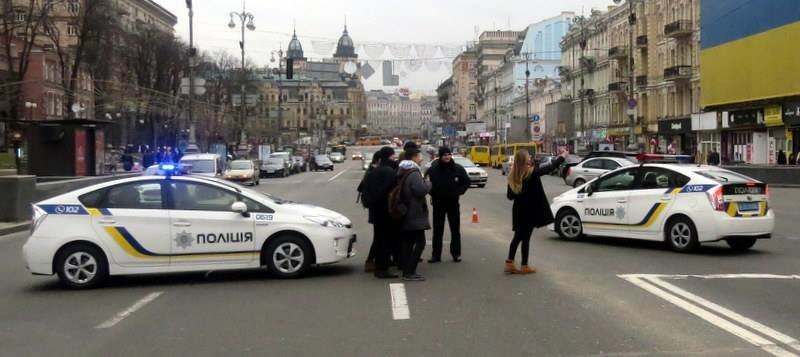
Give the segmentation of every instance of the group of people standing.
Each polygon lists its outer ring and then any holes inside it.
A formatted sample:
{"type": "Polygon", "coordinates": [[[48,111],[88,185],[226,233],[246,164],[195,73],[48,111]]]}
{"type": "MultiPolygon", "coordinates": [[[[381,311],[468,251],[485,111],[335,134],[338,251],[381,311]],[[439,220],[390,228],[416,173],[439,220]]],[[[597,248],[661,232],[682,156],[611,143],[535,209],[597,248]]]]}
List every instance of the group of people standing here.
{"type": "MultiPolygon", "coordinates": [[[[421,166],[423,159],[422,152],[415,143],[409,142],[403,147],[402,158],[398,159],[394,149],[390,147],[384,147],[374,154],[372,161],[358,188],[360,200],[369,213],[369,221],[373,226],[373,240],[365,265],[365,271],[374,273],[375,277],[381,279],[398,278],[390,270],[391,265],[399,268],[405,281],[425,281],[424,277],[416,272],[426,244],[425,231],[431,229],[427,196],[430,195],[433,214],[432,254],[428,262],[432,264],[441,262],[445,219],[449,224],[451,234],[450,253],[453,262],[461,262],[460,197],[470,188],[470,179],[465,169],[453,160],[452,151],[446,147],[439,148],[438,158],[432,161],[429,169],[423,174],[421,166]]],[[[525,164],[515,166],[509,176],[507,197],[514,201],[513,216],[514,235],[505,269],[506,273],[532,273],[536,270],[528,264],[529,242],[534,228],[552,223],[553,217],[539,177],[561,164],[568,153],[563,151],[560,157],[544,167],[534,168],[528,151],[521,151],[515,154],[516,162],[525,164]],[[522,245],[522,267],[518,270],[513,264],[518,245],[522,245]]]]}

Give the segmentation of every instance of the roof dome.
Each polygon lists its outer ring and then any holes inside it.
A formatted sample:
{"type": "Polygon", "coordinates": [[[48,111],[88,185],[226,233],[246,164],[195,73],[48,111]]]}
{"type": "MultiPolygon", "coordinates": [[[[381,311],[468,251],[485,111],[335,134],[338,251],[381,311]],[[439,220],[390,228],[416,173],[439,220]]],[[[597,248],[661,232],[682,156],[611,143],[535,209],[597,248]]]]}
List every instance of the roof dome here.
{"type": "Polygon", "coordinates": [[[287,53],[287,58],[298,59],[303,58],[303,51],[302,46],[296,35],[296,31],[294,31],[292,38],[288,46],[287,53]]]}
{"type": "Polygon", "coordinates": [[[354,44],[352,38],[349,36],[346,25],[345,26],[343,33],[338,42],[337,48],[334,57],[356,57],[354,44]]]}

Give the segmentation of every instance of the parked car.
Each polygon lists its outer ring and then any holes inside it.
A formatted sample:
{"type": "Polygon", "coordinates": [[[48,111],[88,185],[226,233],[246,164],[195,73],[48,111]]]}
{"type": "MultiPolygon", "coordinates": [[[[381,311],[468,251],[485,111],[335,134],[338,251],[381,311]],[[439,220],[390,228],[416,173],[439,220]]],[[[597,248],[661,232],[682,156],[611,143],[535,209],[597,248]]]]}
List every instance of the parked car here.
{"type": "Polygon", "coordinates": [[[567,178],[566,177],[567,171],[568,168],[576,165],[582,161],[582,158],[577,155],[571,154],[569,155],[568,155],[564,162],[558,170],[558,175],[563,179],[567,178]]]}
{"type": "Polygon", "coordinates": [[[351,156],[351,160],[359,160],[363,159],[363,154],[360,152],[354,152],[351,156]]]}
{"type": "Polygon", "coordinates": [[[589,181],[594,179],[605,173],[621,167],[633,166],[634,162],[624,158],[606,157],[595,157],[581,162],[574,166],[568,168],[567,175],[565,179],[566,184],[574,187],[578,187],[589,181]]]}
{"type": "Polygon", "coordinates": [[[365,153],[362,157],[362,170],[366,171],[369,167],[373,158],[374,153],[365,153]]]}
{"type": "Polygon", "coordinates": [[[292,170],[291,163],[286,159],[279,157],[271,157],[262,162],[261,173],[262,177],[286,177],[290,175],[292,170]]]}
{"type": "Polygon", "coordinates": [[[190,169],[190,172],[194,175],[213,177],[217,177],[222,174],[224,165],[220,156],[216,154],[211,154],[207,153],[205,154],[189,154],[185,155],[180,159],[179,164],[190,169]]]}
{"type": "Polygon", "coordinates": [[[308,171],[308,166],[306,161],[303,156],[301,156],[297,155],[292,157],[294,172],[294,173],[298,173],[308,171]]]}
{"type": "Polygon", "coordinates": [[[340,163],[344,162],[345,158],[343,154],[339,152],[332,152],[329,156],[330,161],[331,161],[335,163],[340,163]]]}
{"type": "Polygon", "coordinates": [[[334,171],[334,165],[328,156],[324,155],[317,155],[312,157],[310,164],[310,170],[315,171],[323,170],[330,171],[334,171]]]}
{"type": "Polygon", "coordinates": [[[260,168],[251,160],[235,160],[230,163],[223,175],[224,179],[230,181],[244,183],[249,183],[253,185],[260,185],[260,168]]]}

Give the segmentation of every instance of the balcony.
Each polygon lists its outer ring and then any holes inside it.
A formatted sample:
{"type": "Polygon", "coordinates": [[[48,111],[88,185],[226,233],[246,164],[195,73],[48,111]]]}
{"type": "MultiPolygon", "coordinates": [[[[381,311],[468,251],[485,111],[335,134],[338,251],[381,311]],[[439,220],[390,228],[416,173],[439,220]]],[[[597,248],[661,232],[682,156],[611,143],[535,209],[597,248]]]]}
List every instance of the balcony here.
{"type": "Polygon", "coordinates": [[[637,75],[635,79],[637,87],[638,86],[643,87],[647,86],[648,82],[648,77],[645,75],[639,75],[638,77],[637,75]]]}
{"type": "Polygon", "coordinates": [[[569,66],[567,66],[561,65],[563,66],[558,66],[558,72],[559,76],[567,79],[571,76],[570,75],[571,70],[569,66]]]}
{"type": "Polygon", "coordinates": [[[692,22],[689,20],[679,20],[665,25],[664,30],[664,35],[667,37],[677,38],[689,35],[691,35],[693,31],[692,26],[692,22]]]}
{"type": "Polygon", "coordinates": [[[646,49],[648,44],[648,39],[647,35],[641,35],[636,37],[636,47],[642,49],[646,49]]]}
{"type": "Polygon", "coordinates": [[[614,83],[609,83],[608,88],[608,92],[611,93],[619,93],[624,92],[626,86],[626,82],[612,82],[614,83]]]}
{"type": "Polygon", "coordinates": [[[579,95],[582,97],[594,97],[595,93],[594,89],[580,89],[579,91],[579,95]]]}
{"type": "Polygon", "coordinates": [[[617,46],[610,48],[608,51],[608,57],[612,59],[623,59],[627,57],[628,53],[626,46],[617,46]]]}
{"type": "Polygon", "coordinates": [[[590,71],[594,70],[596,66],[596,60],[594,57],[590,57],[584,56],[579,59],[579,61],[581,68],[590,71]]]}
{"type": "Polygon", "coordinates": [[[686,80],[691,78],[692,74],[692,67],[687,65],[680,65],[676,66],[669,67],[664,69],[664,80],[669,81],[686,80]]]}

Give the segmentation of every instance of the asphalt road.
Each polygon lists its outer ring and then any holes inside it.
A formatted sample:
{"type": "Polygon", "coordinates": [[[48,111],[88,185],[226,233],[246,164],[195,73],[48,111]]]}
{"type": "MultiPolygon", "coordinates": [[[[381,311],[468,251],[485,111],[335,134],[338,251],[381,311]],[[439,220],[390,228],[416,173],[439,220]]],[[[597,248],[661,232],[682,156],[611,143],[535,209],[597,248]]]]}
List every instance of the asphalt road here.
{"type": "MultiPolygon", "coordinates": [[[[336,210],[350,217],[359,233],[358,256],[340,264],[317,268],[305,279],[286,281],[271,279],[261,270],[114,278],[106,287],[87,291],[62,291],[54,277],[32,276],[25,270],[20,251],[27,234],[21,233],[0,238],[0,356],[58,355],[104,356],[221,355],[346,355],[350,356],[407,355],[671,356],[700,355],[723,356],[800,355],[800,303],[800,232],[793,226],[800,221],[800,189],[771,188],[772,204],[778,218],[774,238],[760,242],[748,253],[732,253],[724,243],[706,245],[696,254],[676,254],[655,243],[606,238],[577,242],[563,242],[546,230],[535,231],[532,262],[540,272],[526,276],[501,274],[510,236],[510,203],[505,198],[505,179],[491,168],[488,187],[471,189],[462,200],[463,263],[420,264],[419,272],[429,279],[419,283],[379,280],[361,271],[371,235],[365,212],[356,202],[355,188],[363,174],[359,162],[347,161],[332,172],[304,173],[289,178],[263,179],[258,189],[292,200],[313,203],[336,210]],[[409,316],[402,320],[402,296],[397,287],[404,287],[409,316]],[[480,223],[470,223],[471,208],[478,208],[480,223]]],[[[545,185],[550,197],[568,189],[558,178],[546,177],[545,185]]]]}

